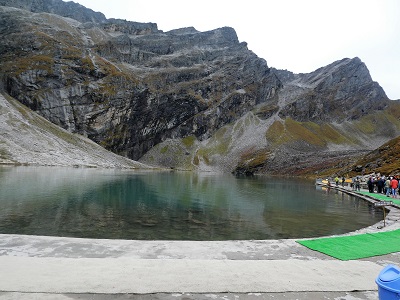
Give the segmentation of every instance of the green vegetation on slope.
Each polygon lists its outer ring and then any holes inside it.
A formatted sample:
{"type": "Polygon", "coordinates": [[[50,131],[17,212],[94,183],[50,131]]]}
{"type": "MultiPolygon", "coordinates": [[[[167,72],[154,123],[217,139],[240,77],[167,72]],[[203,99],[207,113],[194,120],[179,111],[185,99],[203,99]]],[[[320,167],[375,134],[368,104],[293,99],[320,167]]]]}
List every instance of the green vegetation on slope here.
{"type": "Polygon", "coordinates": [[[276,121],[269,127],[266,133],[266,138],[273,148],[286,144],[303,141],[312,146],[315,146],[321,148],[326,147],[329,143],[340,144],[351,143],[347,136],[329,124],[319,124],[312,122],[298,122],[288,117],[284,122],[276,121]]]}
{"type": "Polygon", "coordinates": [[[364,157],[346,169],[351,171],[348,173],[351,175],[355,175],[359,174],[360,167],[363,169],[365,174],[371,173],[373,172],[380,173],[384,175],[393,175],[400,174],[400,136],[396,138],[391,140],[380,147],[364,156],[364,157]]]}

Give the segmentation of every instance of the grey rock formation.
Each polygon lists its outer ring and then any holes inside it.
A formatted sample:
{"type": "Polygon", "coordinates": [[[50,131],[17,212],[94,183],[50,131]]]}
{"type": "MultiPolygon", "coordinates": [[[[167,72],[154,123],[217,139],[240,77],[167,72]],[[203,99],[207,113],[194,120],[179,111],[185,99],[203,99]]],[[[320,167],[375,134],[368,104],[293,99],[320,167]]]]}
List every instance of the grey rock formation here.
{"type": "Polygon", "coordinates": [[[21,165],[60,166],[89,167],[114,168],[143,169],[149,169],[150,167],[145,165],[117,155],[106,150],[88,139],[81,136],[72,134],[51,123],[30,110],[14,99],[8,96],[0,95],[0,164],[21,165]]]}
{"type": "Polygon", "coordinates": [[[277,72],[278,77],[285,81],[285,86],[288,91],[283,90],[282,93],[286,97],[288,105],[279,113],[282,118],[289,116],[297,121],[305,121],[309,120],[319,122],[323,121],[328,122],[342,122],[346,120],[357,119],[364,115],[377,110],[382,110],[388,106],[388,99],[385,93],[378,83],[373,81],[365,64],[359,58],[349,59],[347,58],[328,65],[308,74],[300,74],[288,76],[281,73],[277,72]],[[300,90],[301,97],[297,96],[293,89],[300,90]]]}
{"type": "Polygon", "coordinates": [[[111,18],[107,20],[100,24],[100,27],[105,31],[109,33],[123,34],[132,35],[144,35],[162,32],[157,29],[157,24],[153,23],[145,23],[135,22],[111,18]]]}
{"type": "Polygon", "coordinates": [[[18,8],[26,10],[37,13],[44,12],[58,15],[74,19],[84,23],[85,22],[91,22],[100,23],[106,21],[106,18],[103,13],[96,12],[81,5],[72,1],[65,2],[61,0],[0,0],[0,6],[6,6],[18,8]]]}

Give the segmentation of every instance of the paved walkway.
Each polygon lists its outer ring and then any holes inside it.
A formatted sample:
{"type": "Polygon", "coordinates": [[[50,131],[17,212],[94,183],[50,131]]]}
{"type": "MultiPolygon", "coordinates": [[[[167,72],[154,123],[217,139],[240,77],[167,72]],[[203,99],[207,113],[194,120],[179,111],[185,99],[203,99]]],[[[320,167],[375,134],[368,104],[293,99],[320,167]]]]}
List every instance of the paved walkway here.
{"type": "Polygon", "coordinates": [[[82,258],[78,259],[60,258],[0,257],[1,273],[0,290],[36,293],[100,293],[104,294],[131,293],[137,294],[166,293],[214,293],[233,292],[237,293],[264,292],[325,291],[375,290],[376,286],[374,280],[381,269],[378,264],[366,261],[353,261],[347,262],[328,260],[303,261],[298,259],[290,260],[217,260],[165,259],[100,258],[82,258]]]}
{"type": "MultiPolygon", "coordinates": [[[[131,299],[296,299],[378,299],[375,279],[381,270],[389,263],[398,264],[400,257],[398,253],[352,261],[340,261],[297,244],[294,240],[234,241],[207,242],[100,240],[11,235],[0,235],[0,299],[131,299]]],[[[386,218],[387,226],[381,229],[382,223],[358,231],[357,233],[399,229],[399,209],[393,208],[386,218]]]]}

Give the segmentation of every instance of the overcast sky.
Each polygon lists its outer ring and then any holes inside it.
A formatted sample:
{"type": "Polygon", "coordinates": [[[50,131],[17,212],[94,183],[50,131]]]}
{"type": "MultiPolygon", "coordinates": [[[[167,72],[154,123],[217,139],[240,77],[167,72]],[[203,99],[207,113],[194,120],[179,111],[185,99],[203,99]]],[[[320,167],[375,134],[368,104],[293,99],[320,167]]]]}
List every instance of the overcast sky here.
{"type": "Polygon", "coordinates": [[[108,18],[118,18],[132,21],[157,23],[159,30],[168,31],[174,29],[193,26],[201,32],[227,26],[234,27],[240,42],[247,41],[249,49],[267,61],[268,66],[291,71],[297,73],[308,73],[342,58],[359,57],[367,66],[373,79],[381,85],[390,99],[400,99],[400,0],[233,0],[205,0],[199,1],[172,0],[73,0],[93,10],[102,12],[108,18]]]}

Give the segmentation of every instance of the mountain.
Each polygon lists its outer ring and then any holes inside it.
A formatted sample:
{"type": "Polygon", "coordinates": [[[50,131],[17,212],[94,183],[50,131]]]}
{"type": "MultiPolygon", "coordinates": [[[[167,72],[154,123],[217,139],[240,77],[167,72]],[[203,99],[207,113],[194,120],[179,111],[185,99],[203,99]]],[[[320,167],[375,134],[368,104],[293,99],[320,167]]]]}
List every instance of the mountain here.
{"type": "Polygon", "coordinates": [[[378,83],[373,82],[366,66],[359,58],[342,59],[308,74],[295,74],[289,71],[270,68],[264,60],[248,49],[245,42],[239,43],[235,30],[228,27],[202,32],[190,27],[164,32],[158,29],[156,24],[110,19],[76,4],[59,0],[24,0],[12,1],[0,0],[0,89],[48,120],[70,132],[87,137],[110,151],[147,164],[181,169],[249,173],[301,174],[320,171],[328,165],[335,166],[344,162],[344,158],[352,160],[400,135],[399,102],[389,100],[378,83]]]}
{"type": "Polygon", "coordinates": [[[359,58],[340,60],[309,74],[296,74],[286,71],[272,69],[282,84],[273,101],[255,106],[242,117],[220,128],[213,137],[203,141],[188,137],[181,140],[171,139],[163,142],[152,149],[140,160],[148,163],[156,161],[160,165],[184,166],[189,169],[193,164],[202,170],[217,171],[221,170],[242,174],[264,173],[282,175],[317,176],[324,172],[334,172],[353,162],[390,139],[399,136],[400,121],[399,101],[389,101],[383,90],[377,83],[373,82],[365,65],[359,58]],[[183,156],[177,156],[176,153],[187,153],[183,156]]]}
{"type": "Polygon", "coordinates": [[[194,135],[200,140],[208,138],[220,127],[241,116],[258,103],[270,101],[281,82],[271,73],[265,61],[247,49],[246,44],[238,42],[235,31],[230,28],[222,28],[207,32],[198,32],[194,30],[179,30],[166,33],[148,33],[128,34],[117,31],[118,27],[104,28],[104,24],[83,24],[73,20],[49,14],[33,14],[27,11],[0,6],[3,32],[0,44],[1,66],[0,77],[6,92],[52,122],[70,131],[84,135],[112,151],[137,159],[164,139],[194,135]]]}

